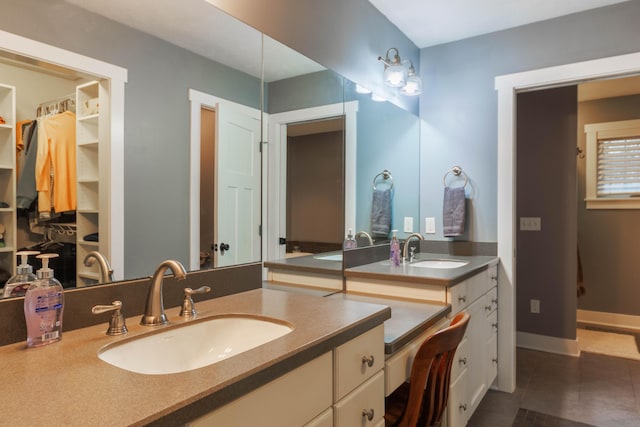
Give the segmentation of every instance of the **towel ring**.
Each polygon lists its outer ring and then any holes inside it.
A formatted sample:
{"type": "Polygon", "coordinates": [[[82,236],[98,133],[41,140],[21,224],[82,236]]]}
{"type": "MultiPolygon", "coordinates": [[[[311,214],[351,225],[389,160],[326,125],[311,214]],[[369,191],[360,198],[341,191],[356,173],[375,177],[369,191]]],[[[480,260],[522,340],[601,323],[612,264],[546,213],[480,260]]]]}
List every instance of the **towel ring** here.
{"type": "Polygon", "coordinates": [[[372,183],[373,190],[376,190],[376,181],[381,175],[385,181],[389,179],[391,180],[390,183],[390,189],[393,189],[393,178],[389,170],[385,169],[380,173],[375,176],[372,183]]]}
{"type": "Polygon", "coordinates": [[[445,174],[443,178],[443,184],[446,188],[446,178],[449,174],[453,174],[454,176],[459,177],[462,175],[464,179],[464,183],[463,188],[466,187],[466,186],[468,182],[468,178],[466,174],[459,166],[454,166],[454,167],[448,170],[445,174]]]}

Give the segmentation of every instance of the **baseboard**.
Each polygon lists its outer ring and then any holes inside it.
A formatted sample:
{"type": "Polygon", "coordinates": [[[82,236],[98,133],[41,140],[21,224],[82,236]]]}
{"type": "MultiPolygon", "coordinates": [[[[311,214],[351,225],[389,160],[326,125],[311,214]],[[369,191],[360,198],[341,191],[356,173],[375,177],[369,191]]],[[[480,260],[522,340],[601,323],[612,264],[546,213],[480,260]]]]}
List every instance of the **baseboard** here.
{"type": "Polygon", "coordinates": [[[529,349],[579,357],[580,353],[577,338],[576,340],[572,340],[523,332],[516,332],[516,345],[517,347],[529,349]]]}
{"type": "Polygon", "coordinates": [[[595,311],[581,310],[577,310],[577,322],[590,325],[635,332],[640,332],[640,316],[595,311]]]}

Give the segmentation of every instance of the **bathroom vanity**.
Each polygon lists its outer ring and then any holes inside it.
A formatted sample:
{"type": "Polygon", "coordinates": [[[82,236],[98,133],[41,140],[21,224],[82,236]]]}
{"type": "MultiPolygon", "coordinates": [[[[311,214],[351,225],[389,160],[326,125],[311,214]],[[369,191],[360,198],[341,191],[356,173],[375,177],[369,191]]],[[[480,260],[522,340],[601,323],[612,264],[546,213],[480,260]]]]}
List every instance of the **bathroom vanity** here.
{"type": "MultiPolygon", "coordinates": [[[[452,372],[447,418],[449,427],[465,426],[484,395],[496,380],[498,364],[497,274],[498,258],[494,256],[454,256],[447,254],[419,253],[414,262],[393,266],[387,259],[344,269],[345,286],[342,292],[324,291],[313,286],[313,278],[293,284],[266,283],[267,287],[322,294],[327,298],[370,302],[389,305],[391,309],[391,318],[385,322],[385,395],[389,395],[400,385],[409,378],[412,361],[417,349],[428,336],[447,325],[456,314],[463,310],[469,312],[471,317],[465,336],[456,353],[456,360],[452,372]]],[[[278,269],[284,269],[287,265],[279,264],[278,269]]]]}
{"type": "Polygon", "coordinates": [[[348,300],[331,300],[314,296],[264,289],[258,289],[197,303],[198,319],[188,321],[178,319],[178,308],[166,310],[170,323],[167,327],[146,327],[139,325],[140,316],[127,319],[129,334],[115,337],[105,335],[106,324],[65,332],[61,342],[28,350],[23,342],[0,347],[0,357],[3,362],[2,382],[7,388],[2,409],[3,419],[19,420],[23,425],[174,425],[211,420],[227,425],[223,420],[233,417],[235,425],[298,426],[314,420],[314,425],[359,425],[363,418],[371,416],[378,426],[384,412],[383,377],[384,344],[382,323],[391,316],[388,306],[348,300]],[[271,319],[290,325],[294,329],[280,338],[211,365],[179,373],[159,375],[138,374],[114,366],[99,359],[97,354],[104,346],[146,335],[152,331],[220,315],[232,315],[271,319]],[[39,401],[37,410],[27,410],[27,399],[42,392],[47,396],[39,401]]]}

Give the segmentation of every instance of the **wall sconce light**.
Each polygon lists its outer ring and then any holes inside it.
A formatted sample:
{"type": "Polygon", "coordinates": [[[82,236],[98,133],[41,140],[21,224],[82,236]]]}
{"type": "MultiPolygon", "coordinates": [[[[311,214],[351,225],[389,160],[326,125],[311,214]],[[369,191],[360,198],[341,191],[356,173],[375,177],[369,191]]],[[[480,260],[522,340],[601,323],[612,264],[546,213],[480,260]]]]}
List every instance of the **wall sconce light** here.
{"type": "Polygon", "coordinates": [[[385,59],[379,56],[378,60],[382,61],[385,65],[384,72],[384,81],[387,86],[394,87],[403,87],[406,81],[406,73],[398,52],[397,48],[391,48],[387,50],[385,59]],[[391,58],[390,55],[392,51],[396,52],[391,58]]]}
{"type": "Polygon", "coordinates": [[[387,86],[400,88],[402,94],[410,96],[420,95],[422,84],[420,77],[415,73],[415,69],[411,60],[402,61],[400,57],[399,52],[396,48],[391,48],[387,50],[385,59],[379,55],[378,60],[385,64],[384,73],[384,82],[387,86]],[[410,64],[407,70],[405,66],[408,62],[410,64]]]}
{"type": "Polygon", "coordinates": [[[408,96],[414,96],[418,95],[422,93],[422,82],[420,77],[415,73],[415,69],[413,65],[412,61],[409,60],[410,65],[407,72],[407,80],[405,84],[401,89],[401,93],[408,96]]]}

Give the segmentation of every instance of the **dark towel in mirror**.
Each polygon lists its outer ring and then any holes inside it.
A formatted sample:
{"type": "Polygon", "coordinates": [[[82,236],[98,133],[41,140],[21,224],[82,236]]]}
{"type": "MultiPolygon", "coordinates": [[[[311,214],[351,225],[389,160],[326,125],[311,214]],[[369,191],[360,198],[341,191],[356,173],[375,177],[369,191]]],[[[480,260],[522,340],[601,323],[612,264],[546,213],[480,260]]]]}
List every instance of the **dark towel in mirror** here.
{"type": "Polygon", "coordinates": [[[371,231],[372,235],[388,237],[391,227],[391,189],[386,189],[382,190],[374,189],[373,191],[371,217],[371,231]]]}
{"type": "Polygon", "coordinates": [[[466,200],[464,187],[457,187],[453,188],[449,187],[444,187],[443,214],[443,233],[444,237],[453,237],[458,236],[464,233],[464,229],[466,216],[465,207],[466,200]]]}

